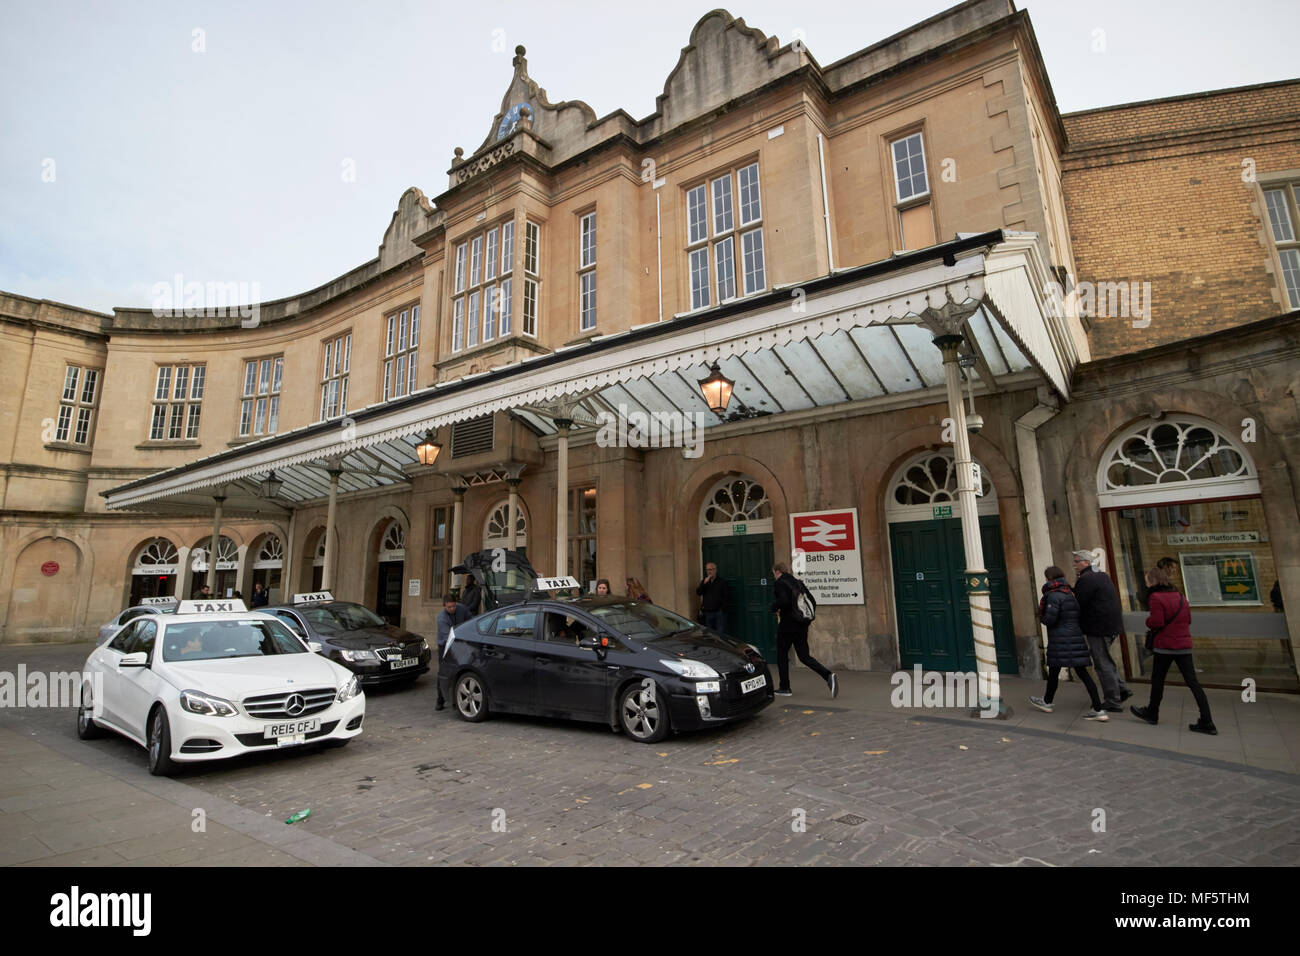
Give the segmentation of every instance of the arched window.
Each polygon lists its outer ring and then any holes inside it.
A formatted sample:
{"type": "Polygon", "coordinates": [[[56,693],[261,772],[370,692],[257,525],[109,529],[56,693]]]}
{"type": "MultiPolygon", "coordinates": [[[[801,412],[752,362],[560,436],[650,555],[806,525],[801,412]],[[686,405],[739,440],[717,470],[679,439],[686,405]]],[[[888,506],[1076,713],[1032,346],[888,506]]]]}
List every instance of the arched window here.
{"type": "MultiPolygon", "coordinates": [[[[216,567],[218,571],[235,570],[238,565],[238,547],[229,537],[221,535],[218,542],[218,550],[216,567]]],[[[208,568],[208,559],[211,537],[202,540],[191,552],[191,567],[193,572],[206,572],[208,568]]]]}
{"type": "MultiPolygon", "coordinates": [[[[490,512],[484,526],[483,545],[485,550],[508,546],[508,499],[497,504],[490,512]]],[[[521,501],[517,506],[515,519],[516,537],[516,548],[524,548],[527,543],[527,518],[521,501]]]]}
{"type": "Polygon", "coordinates": [[[1098,492],[1102,506],[1213,498],[1259,493],[1258,474],[1249,456],[1241,446],[1211,422],[1189,416],[1180,415],[1135,425],[1111,441],[1102,460],[1098,475],[1098,492]]]}
{"type": "Polygon", "coordinates": [[[254,569],[282,568],[283,564],[283,545],[278,535],[270,534],[265,537],[254,563],[254,569]]]}
{"type": "Polygon", "coordinates": [[[704,499],[700,517],[700,531],[702,536],[708,537],[738,534],[766,534],[772,532],[773,524],[771,502],[762,486],[754,480],[745,476],[734,476],[719,481],[704,499]],[[735,529],[740,525],[745,526],[741,532],[735,529]]]}
{"type": "Polygon", "coordinates": [[[132,571],[133,575],[164,575],[177,573],[180,555],[173,543],[166,538],[156,537],[138,553],[132,571]]]}
{"type": "Polygon", "coordinates": [[[391,520],[387,527],[382,538],[378,555],[378,562],[405,561],[405,532],[398,520],[391,520]]]}
{"type": "MultiPolygon", "coordinates": [[[[930,520],[936,517],[935,509],[951,508],[950,517],[959,517],[957,474],[953,452],[947,448],[923,453],[907,462],[896,472],[890,485],[886,505],[888,521],[930,520]]],[[[998,507],[994,488],[985,468],[981,467],[980,489],[977,500],[977,514],[998,514],[998,507]]]]}

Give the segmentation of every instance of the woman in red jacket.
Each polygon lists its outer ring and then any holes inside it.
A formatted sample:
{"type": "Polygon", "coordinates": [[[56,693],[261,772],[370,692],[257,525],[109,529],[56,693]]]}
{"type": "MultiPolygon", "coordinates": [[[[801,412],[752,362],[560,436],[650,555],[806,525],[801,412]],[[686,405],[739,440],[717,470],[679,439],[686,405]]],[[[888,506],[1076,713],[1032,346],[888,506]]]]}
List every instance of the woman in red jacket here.
{"type": "Polygon", "coordinates": [[[1192,658],[1192,638],[1190,632],[1190,608],[1182,594],[1172,585],[1166,572],[1158,568],[1145,572],[1146,585],[1151,589],[1147,627],[1155,632],[1150,703],[1145,708],[1136,706],[1130,708],[1133,714],[1153,725],[1157,723],[1165,678],[1172,664],[1176,663],[1184,680],[1195,698],[1200,714],[1198,722],[1189,725],[1190,730],[1216,736],[1217,730],[1212,719],[1207,697],[1197,680],[1192,658]]]}

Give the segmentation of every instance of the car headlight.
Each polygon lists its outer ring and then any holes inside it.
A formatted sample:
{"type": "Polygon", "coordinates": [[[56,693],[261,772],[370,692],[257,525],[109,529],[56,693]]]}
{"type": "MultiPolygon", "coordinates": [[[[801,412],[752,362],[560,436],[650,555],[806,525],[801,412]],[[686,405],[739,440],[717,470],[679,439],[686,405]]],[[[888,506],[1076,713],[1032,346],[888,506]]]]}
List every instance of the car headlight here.
{"type": "Polygon", "coordinates": [[[361,650],[357,651],[341,650],[340,654],[345,661],[354,662],[372,660],[378,660],[378,656],[373,650],[361,650]]]}
{"type": "Polygon", "coordinates": [[[746,644],[745,646],[752,654],[757,661],[763,661],[764,657],[763,652],[756,646],[752,644],[746,644]]]}
{"type": "Polygon", "coordinates": [[[180,695],[180,702],[183,709],[196,714],[207,716],[234,716],[237,712],[235,705],[231,702],[221,698],[204,694],[195,690],[183,690],[180,695]]]}
{"type": "Polygon", "coordinates": [[[697,680],[718,680],[720,676],[713,668],[704,663],[688,659],[682,660],[671,660],[661,659],[660,663],[664,665],[679,675],[688,679],[697,680]]]}
{"type": "Polygon", "coordinates": [[[420,653],[430,650],[430,646],[427,640],[421,640],[420,647],[420,653]]]}
{"type": "Polygon", "coordinates": [[[355,674],[340,690],[337,696],[337,701],[341,703],[349,700],[355,697],[361,692],[360,683],[355,674]]]}

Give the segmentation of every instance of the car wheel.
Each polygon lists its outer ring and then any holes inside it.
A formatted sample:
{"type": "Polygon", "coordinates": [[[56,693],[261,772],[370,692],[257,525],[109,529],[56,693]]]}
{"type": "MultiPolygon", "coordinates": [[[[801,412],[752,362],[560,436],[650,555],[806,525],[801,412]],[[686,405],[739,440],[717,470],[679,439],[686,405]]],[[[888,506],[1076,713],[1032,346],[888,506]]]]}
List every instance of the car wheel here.
{"type": "Polygon", "coordinates": [[[149,771],[154,776],[168,776],[175,772],[176,765],[170,756],[171,745],[169,725],[164,707],[159,705],[154,710],[150,718],[148,737],[149,771]]]}
{"type": "Polygon", "coordinates": [[[478,675],[469,671],[458,678],[453,688],[453,699],[457,713],[463,719],[470,722],[480,722],[488,716],[489,708],[487,691],[478,675]]]}
{"type": "Polygon", "coordinates": [[[104,736],[104,730],[95,723],[92,715],[94,707],[91,685],[87,684],[83,689],[81,702],[77,714],[77,729],[78,737],[83,740],[97,739],[104,736]]]}
{"type": "Polygon", "coordinates": [[[626,687],[620,696],[618,707],[621,726],[630,737],[642,743],[655,743],[666,737],[670,728],[666,703],[661,700],[656,685],[653,690],[641,684],[633,684],[626,687]]]}

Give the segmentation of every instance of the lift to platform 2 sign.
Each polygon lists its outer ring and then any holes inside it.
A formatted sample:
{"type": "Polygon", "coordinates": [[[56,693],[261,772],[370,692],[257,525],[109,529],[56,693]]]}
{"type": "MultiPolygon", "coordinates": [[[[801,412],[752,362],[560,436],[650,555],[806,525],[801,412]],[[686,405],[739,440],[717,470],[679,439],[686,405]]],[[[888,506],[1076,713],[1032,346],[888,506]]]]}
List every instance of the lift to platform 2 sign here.
{"type": "Polygon", "coordinates": [[[792,546],[803,553],[804,572],[792,569],[810,590],[819,605],[860,605],[864,603],[864,592],[857,508],[791,514],[792,546]]]}

